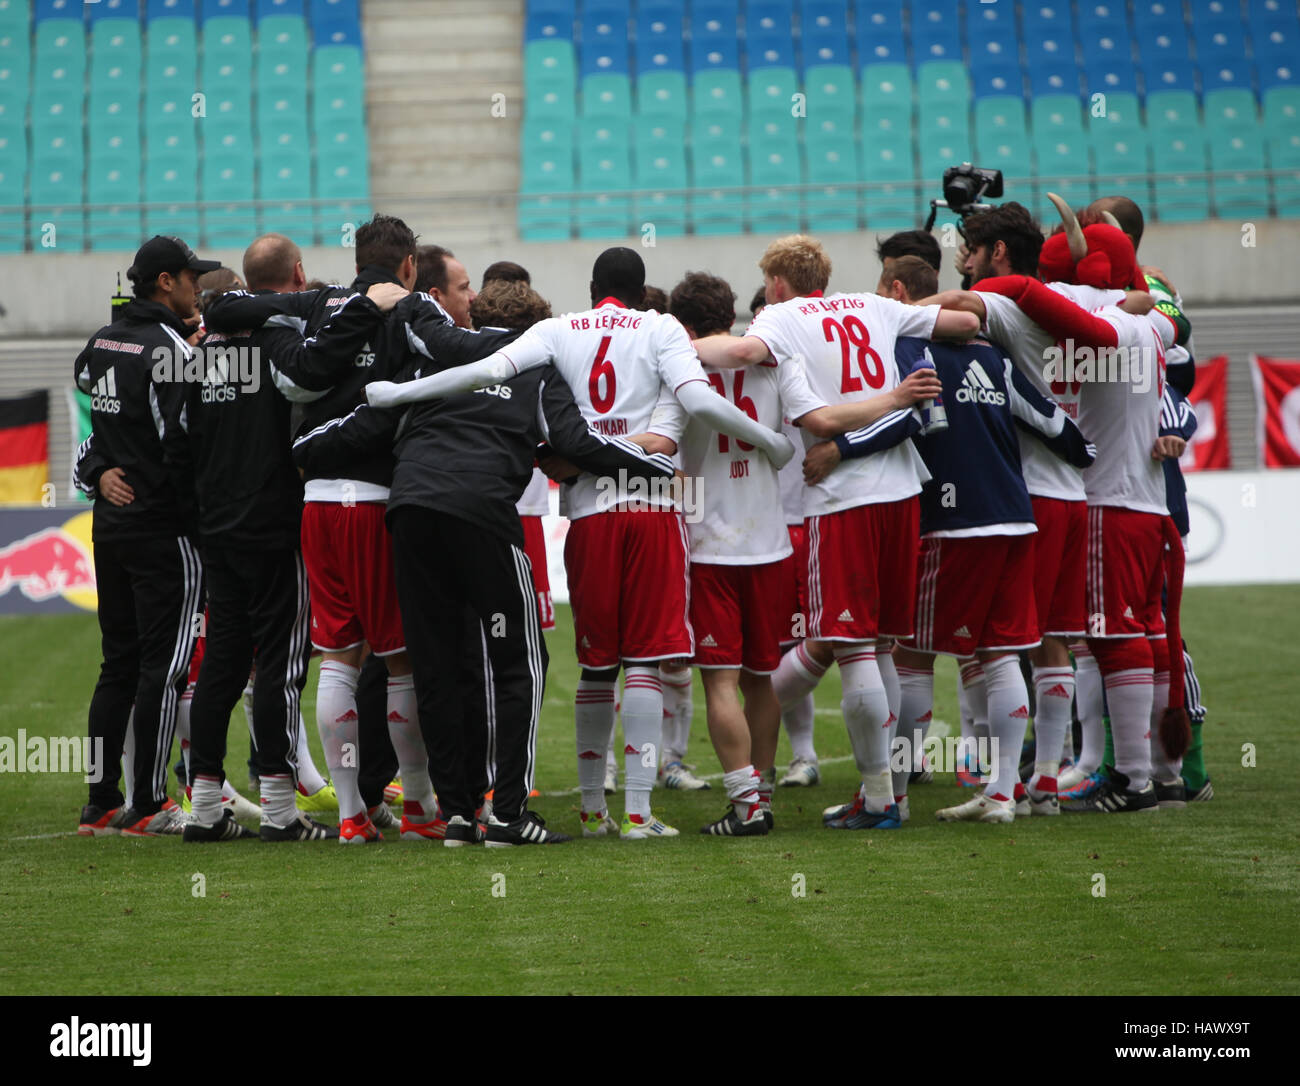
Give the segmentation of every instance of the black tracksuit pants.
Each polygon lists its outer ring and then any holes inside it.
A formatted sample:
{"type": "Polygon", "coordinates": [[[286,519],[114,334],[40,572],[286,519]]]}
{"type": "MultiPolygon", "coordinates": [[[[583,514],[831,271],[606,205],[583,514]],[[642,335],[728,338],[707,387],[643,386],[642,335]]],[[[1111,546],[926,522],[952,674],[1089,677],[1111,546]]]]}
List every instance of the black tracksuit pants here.
{"type": "Polygon", "coordinates": [[[256,668],[253,691],[254,726],[251,768],[258,775],[296,774],[296,736],[301,692],[305,684],[311,647],[307,579],[300,550],[251,550],[205,546],[203,553],[208,592],[208,623],[206,649],[191,704],[191,784],[198,775],[222,777],[229,720],[247,682],[256,646],[256,668]]]}
{"type": "Polygon", "coordinates": [[[387,668],[381,658],[368,654],[361,667],[356,695],[358,718],[358,786],[361,797],[367,809],[384,802],[384,790],[397,774],[399,765],[389,734],[387,719],[387,668]]]}
{"type": "Polygon", "coordinates": [[[393,539],[397,588],[408,652],[413,666],[421,728],[429,755],[431,772],[444,816],[460,815],[471,820],[486,780],[488,758],[496,761],[494,811],[501,821],[513,821],[523,812],[533,779],[536,741],[548,656],[541,632],[529,561],[521,548],[453,515],[415,506],[402,506],[392,512],[389,523],[393,539]],[[481,722],[483,698],[465,685],[464,672],[474,657],[473,625],[480,626],[478,651],[490,659],[486,726],[481,722]]]}
{"type": "Polygon", "coordinates": [[[166,799],[167,769],[179,704],[195,642],[196,616],[202,613],[203,577],[198,553],[185,536],[95,541],[94,552],[103,661],[89,709],[89,738],[102,741],[102,762],[91,770],[102,778],[89,786],[88,804],[110,811],[124,801],[119,787],[124,740],[133,705],[135,709],[134,807],[140,815],[155,813],[166,799]]]}

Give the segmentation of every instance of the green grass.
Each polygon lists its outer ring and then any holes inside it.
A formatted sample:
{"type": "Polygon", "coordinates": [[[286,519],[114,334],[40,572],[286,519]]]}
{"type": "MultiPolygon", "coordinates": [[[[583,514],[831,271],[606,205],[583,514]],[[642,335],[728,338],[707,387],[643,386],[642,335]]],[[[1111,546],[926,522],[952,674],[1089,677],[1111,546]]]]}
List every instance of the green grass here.
{"type": "MultiPolygon", "coordinates": [[[[181,841],[52,836],[72,829],[85,789],[77,775],[1,775],[5,835],[0,847],[0,993],[909,993],[1297,993],[1297,818],[1296,674],[1300,674],[1300,587],[1189,590],[1183,623],[1210,708],[1205,750],[1217,793],[1213,802],[1145,819],[1092,817],[1025,820],[1010,826],[940,825],[932,812],[964,795],[949,778],[912,789],[912,820],[901,832],[837,833],[820,828],[821,807],[848,798],[855,784],[833,674],[818,693],[818,749],[826,763],[820,788],[777,792],[777,832],[757,840],[706,839],[694,831],[724,808],[723,793],[656,793],[656,810],[684,831],[680,839],[636,844],[603,839],[547,849],[482,850],[399,843],[346,851],[333,844],[185,846],[181,841]],[[1254,744],[1257,768],[1243,768],[1242,744],[1254,744]],[[1106,875],[1106,897],[1092,896],[1094,873],[1106,875]],[[194,874],[206,879],[206,897],[193,897],[194,874]],[[802,875],[807,895],[791,894],[802,875]]],[[[0,619],[0,734],[80,735],[97,671],[99,634],[92,616],[0,619]]],[[[576,680],[567,610],[561,608],[539,744],[538,809],[552,825],[577,833],[571,697],[576,680]]],[[[698,682],[691,759],[715,773],[698,682]]],[[[242,789],[248,736],[238,709],[230,727],[232,780],[242,789]]],[[[954,667],[944,662],[937,683],[936,718],[955,721],[954,667]]],[[[311,722],[314,669],[304,709],[311,722]]]]}

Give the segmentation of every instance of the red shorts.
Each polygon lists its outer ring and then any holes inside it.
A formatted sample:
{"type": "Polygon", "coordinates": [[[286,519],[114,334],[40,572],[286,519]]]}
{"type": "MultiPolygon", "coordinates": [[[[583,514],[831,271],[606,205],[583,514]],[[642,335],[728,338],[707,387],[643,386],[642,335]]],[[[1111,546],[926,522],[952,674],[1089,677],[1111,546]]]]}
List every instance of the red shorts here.
{"type": "Polygon", "coordinates": [[[918,565],[917,633],[911,649],[961,657],[969,656],[978,649],[1015,651],[1040,644],[1033,585],[1036,539],[1033,533],[1016,536],[992,536],[921,539],[918,565]]]}
{"type": "Polygon", "coordinates": [[[1034,587],[1039,627],[1044,636],[1077,637],[1086,632],[1085,571],[1087,520],[1087,505],[1083,502],[1030,496],[1038,533],[1035,549],[1034,587]]]}
{"type": "Polygon", "coordinates": [[[796,603],[796,613],[804,618],[799,627],[799,636],[793,636],[795,632],[793,628],[783,640],[782,644],[791,644],[803,638],[801,633],[806,632],[808,609],[807,582],[808,568],[808,546],[805,525],[787,525],[790,540],[793,548],[793,570],[792,574],[796,603]]]}
{"type": "Polygon", "coordinates": [[[555,623],[542,518],[538,516],[520,516],[524,539],[524,551],[530,561],[534,587],[537,598],[541,628],[545,630],[554,629],[555,623]]]}
{"type": "Polygon", "coordinates": [[[886,637],[907,638],[914,633],[916,564],[919,541],[919,501],[916,496],[894,502],[867,504],[839,512],[807,518],[808,553],[808,638],[824,640],[860,641],[886,637]]]}
{"type": "Polygon", "coordinates": [[[312,615],[311,630],[312,645],[324,652],[340,652],[367,642],[375,656],[391,655],[406,649],[395,585],[391,538],[384,521],[386,506],[381,503],[359,503],[307,502],[304,507],[302,522],[302,551],[308,577],[312,615]]]}
{"type": "Polygon", "coordinates": [[[689,621],[688,545],[683,521],[677,512],[651,511],[614,511],[590,515],[571,521],[565,542],[565,561],[574,623],[577,660],[582,667],[600,671],[616,667],[621,660],[644,661],[693,657],[695,649],[689,621]]]}
{"type": "Polygon", "coordinates": [[[1089,638],[1156,637],[1165,633],[1161,602],[1165,573],[1164,516],[1117,507],[1089,506],[1088,511],[1087,585],[1088,633],[1089,638]]]}
{"type": "Polygon", "coordinates": [[[775,671],[781,659],[780,643],[787,638],[797,617],[794,611],[792,556],[775,562],[751,566],[691,562],[690,571],[690,621],[697,638],[694,664],[701,668],[740,668],[760,675],[775,671]]]}

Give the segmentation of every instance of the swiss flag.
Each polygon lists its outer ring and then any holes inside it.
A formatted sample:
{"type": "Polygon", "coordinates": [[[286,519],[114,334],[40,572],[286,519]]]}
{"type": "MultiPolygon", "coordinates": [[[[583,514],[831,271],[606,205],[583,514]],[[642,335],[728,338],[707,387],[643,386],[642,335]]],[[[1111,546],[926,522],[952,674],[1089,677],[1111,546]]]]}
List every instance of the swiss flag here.
{"type": "Polygon", "coordinates": [[[1230,445],[1227,424],[1227,356],[1218,356],[1206,362],[1196,364],[1195,384],[1188,398],[1197,416],[1197,428],[1180,461],[1183,472],[1206,470],[1225,470],[1231,467],[1230,445]]]}
{"type": "Polygon", "coordinates": [[[1252,355],[1252,376],[1257,400],[1257,430],[1262,462],[1266,468],[1300,467],[1300,361],[1274,359],[1263,356],[1252,355]]]}

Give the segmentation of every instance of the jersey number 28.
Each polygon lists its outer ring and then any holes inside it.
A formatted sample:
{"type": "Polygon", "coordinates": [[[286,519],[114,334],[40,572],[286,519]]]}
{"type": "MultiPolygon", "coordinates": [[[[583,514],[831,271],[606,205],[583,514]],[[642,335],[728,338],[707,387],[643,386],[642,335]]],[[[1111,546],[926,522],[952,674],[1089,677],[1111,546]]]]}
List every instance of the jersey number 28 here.
{"type": "Polygon", "coordinates": [[[858,317],[849,315],[841,322],[829,317],[823,319],[823,331],[827,343],[839,340],[842,359],[842,377],[841,392],[845,394],[862,391],[864,379],[868,388],[880,389],[885,381],[885,369],[878,354],[869,344],[869,334],[866,326],[858,317]],[[850,356],[856,352],[856,365],[862,379],[853,374],[850,367],[850,356]]]}

